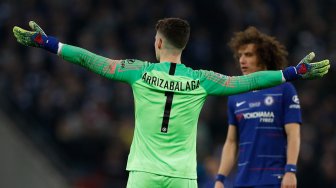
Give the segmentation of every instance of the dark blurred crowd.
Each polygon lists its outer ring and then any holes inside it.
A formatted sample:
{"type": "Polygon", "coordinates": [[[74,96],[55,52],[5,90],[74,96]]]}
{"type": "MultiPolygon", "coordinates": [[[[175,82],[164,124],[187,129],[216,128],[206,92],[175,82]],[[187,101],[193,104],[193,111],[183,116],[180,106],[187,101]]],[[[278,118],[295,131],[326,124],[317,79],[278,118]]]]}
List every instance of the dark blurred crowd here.
{"type": "MultiPolygon", "coordinates": [[[[234,32],[242,30],[251,25],[255,26],[262,31],[275,37],[288,48],[290,65],[294,65],[310,51],[315,51],[317,60],[328,58],[332,63],[332,69],[327,76],[319,80],[294,82],[300,98],[303,115],[303,125],[301,131],[301,149],[298,166],[298,187],[311,188],[309,187],[330,188],[336,187],[336,71],[336,0],[256,0],[252,1],[238,0],[193,1],[167,0],[156,1],[152,0],[1,0],[0,5],[0,75],[1,107],[16,123],[50,159],[74,188],[92,188],[125,187],[128,176],[125,167],[134,127],[133,99],[131,90],[127,85],[108,80],[62,60],[58,57],[42,50],[24,47],[16,43],[11,31],[14,25],[28,29],[28,21],[33,20],[39,24],[47,34],[58,37],[61,42],[82,47],[98,54],[115,59],[135,58],[155,62],[154,44],[155,26],[157,20],[164,17],[180,17],[188,20],[191,25],[191,37],[182,59],[187,66],[197,69],[209,69],[228,75],[240,75],[239,70],[226,44],[234,32]]],[[[226,107],[226,97],[209,97],[201,114],[198,130],[198,162],[199,188],[212,187],[214,177],[218,168],[222,146],[225,140],[227,128],[226,107]]]]}

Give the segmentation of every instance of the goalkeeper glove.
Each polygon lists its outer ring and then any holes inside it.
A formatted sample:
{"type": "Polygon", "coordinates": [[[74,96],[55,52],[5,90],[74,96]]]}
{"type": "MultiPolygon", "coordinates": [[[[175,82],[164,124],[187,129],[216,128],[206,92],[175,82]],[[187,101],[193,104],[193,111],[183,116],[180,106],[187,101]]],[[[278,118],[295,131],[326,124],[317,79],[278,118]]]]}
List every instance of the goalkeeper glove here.
{"type": "Polygon", "coordinates": [[[322,77],[327,73],[330,67],[330,64],[328,59],[317,62],[311,63],[311,62],[315,56],[314,52],[311,52],[299,62],[299,64],[294,67],[294,66],[287,67],[284,71],[283,69],[283,75],[287,82],[288,81],[292,81],[294,80],[303,78],[304,79],[312,79],[322,77]]]}
{"type": "Polygon", "coordinates": [[[59,41],[54,37],[50,36],[47,36],[43,30],[33,21],[29,21],[29,25],[32,30],[33,31],[28,31],[17,26],[16,25],[13,29],[14,36],[16,37],[17,41],[23,45],[28,46],[37,47],[45,49],[53,53],[57,54],[59,45],[59,41]]]}

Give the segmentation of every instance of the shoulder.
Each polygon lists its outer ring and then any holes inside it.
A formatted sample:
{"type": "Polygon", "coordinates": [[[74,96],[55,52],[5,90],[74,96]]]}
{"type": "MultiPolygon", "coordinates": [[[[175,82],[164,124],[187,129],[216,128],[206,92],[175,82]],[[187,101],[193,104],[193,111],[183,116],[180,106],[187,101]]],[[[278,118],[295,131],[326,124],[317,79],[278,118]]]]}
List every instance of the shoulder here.
{"type": "Polygon", "coordinates": [[[151,62],[135,59],[125,59],[120,62],[126,66],[127,65],[148,65],[153,63],[149,63],[151,62]]]}
{"type": "Polygon", "coordinates": [[[290,82],[286,82],[284,83],[279,86],[283,86],[285,88],[295,88],[293,84],[290,82]]]}
{"type": "Polygon", "coordinates": [[[269,91],[280,92],[278,91],[282,92],[291,91],[295,91],[295,88],[293,84],[289,82],[284,82],[286,83],[283,83],[279,85],[269,88],[264,89],[264,90],[269,91]]]}
{"type": "Polygon", "coordinates": [[[284,100],[288,101],[292,101],[296,103],[298,103],[299,99],[297,92],[293,84],[291,83],[287,83],[287,82],[281,85],[282,87],[282,91],[284,98],[284,100]]]}
{"type": "Polygon", "coordinates": [[[282,87],[283,92],[296,91],[295,87],[291,82],[287,82],[280,85],[281,89],[282,87]]]}
{"type": "Polygon", "coordinates": [[[154,63],[153,63],[146,61],[135,59],[125,59],[120,62],[121,69],[130,70],[138,71],[142,70],[146,70],[156,64],[154,63]]]}
{"type": "Polygon", "coordinates": [[[186,64],[179,64],[179,74],[182,75],[196,79],[200,79],[200,80],[206,75],[208,71],[199,69],[194,69],[185,65],[186,64]]]}
{"type": "Polygon", "coordinates": [[[201,80],[207,80],[215,82],[219,82],[219,81],[227,79],[229,76],[223,74],[210,70],[198,69],[200,70],[194,70],[194,74],[198,76],[201,80]]]}

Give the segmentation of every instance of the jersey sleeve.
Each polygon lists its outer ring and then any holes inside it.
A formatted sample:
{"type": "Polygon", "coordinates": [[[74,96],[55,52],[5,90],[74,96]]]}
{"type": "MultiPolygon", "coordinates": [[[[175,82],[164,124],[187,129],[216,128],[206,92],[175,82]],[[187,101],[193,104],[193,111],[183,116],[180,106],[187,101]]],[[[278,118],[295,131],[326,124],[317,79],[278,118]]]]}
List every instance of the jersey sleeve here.
{"type": "Polygon", "coordinates": [[[203,78],[201,83],[203,87],[207,91],[208,95],[230,95],[242,93],[247,92],[253,90],[267,88],[279,85],[283,82],[283,76],[281,71],[259,71],[251,74],[240,76],[229,76],[223,75],[212,71],[200,70],[203,78]]]}
{"type": "Polygon", "coordinates": [[[145,66],[150,63],[138,60],[131,59],[121,60],[113,60],[93,53],[85,49],[69,45],[63,44],[61,51],[59,55],[65,60],[72,63],[79,65],[93,72],[109,79],[125,82],[131,84],[137,80],[141,78],[142,72],[145,66]]]}
{"type": "Polygon", "coordinates": [[[284,90],[283,94],[284,98],[283,102],[284,108],[284,124],[291,123],[297,123],[301,124],[302,122],[301,110],[298,96],[294,86],[290,83],[288,83],[284,85],[284,90]]]}
{"type": "Polygon", "coordinates": [[[234,110],[234,102],[233,97],[229,96],[231,97],[228,97],[227,105],[227,109],[228,123],[229,125],[233,125],[237,126],[237,121],[236,116],[234,110]]]}

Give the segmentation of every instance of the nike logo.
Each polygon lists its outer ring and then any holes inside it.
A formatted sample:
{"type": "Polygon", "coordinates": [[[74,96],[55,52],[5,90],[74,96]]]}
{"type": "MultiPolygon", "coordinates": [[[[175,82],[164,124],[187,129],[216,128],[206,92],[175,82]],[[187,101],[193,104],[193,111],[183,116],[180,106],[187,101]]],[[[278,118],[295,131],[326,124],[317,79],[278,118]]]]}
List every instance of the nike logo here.
{"type": "Polygon", "coordinates": [[[238,107],[244,104],[246,101],[241,101],[243,102],[238,102],[236,103],[236,107],[238,107]]]}

